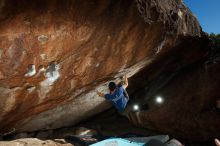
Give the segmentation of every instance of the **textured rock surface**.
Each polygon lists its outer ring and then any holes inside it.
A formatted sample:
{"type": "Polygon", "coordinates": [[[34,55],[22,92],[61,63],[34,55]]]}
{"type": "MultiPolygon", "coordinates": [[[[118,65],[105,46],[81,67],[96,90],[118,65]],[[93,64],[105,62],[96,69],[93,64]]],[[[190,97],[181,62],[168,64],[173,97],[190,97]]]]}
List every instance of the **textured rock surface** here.
{"type": "Polygon", "coordinates": [[[131,70],[135,71],[147,64],[155,53],[155,49],[160,43],[161,35],[164,31],[160,24],[156,24],[155,26],[147,27],[138,14],[135,2],[131,1],[91,1],[3,1],[1,9],[0,37],[1,57],[0,68],[1,78],[0,82],[1,90],[0,94],[1,112],[0,119],[1,123],[0,127],[1,131],[10,132],[14,129],[22,131],[30,131],[44,129],[57,128],[70,125],[110,107],[102,98],[97,97],[93,89],[102,88],[104,84],[125,69],[133,65],[137,64],[137,66],[131,70]],[[161,28],[160,32],[157,28],[161,28]]]}
{"type": "MultiPolygon", "coordinates": [[[[160,1],[158,0],[139,1],[127,0],[74,0],[60,1],[56,0],[52,1],[35,0],[31,1],[25,0],[5,0],[0,2],[0,111],[0,132],[4,133],[41,130],[46,129],[52,129],[71,125],[111,107],[106,101],[95,94],[95,90],[105,91],[107,82],[114,79],[126,71],[130,77],[143,68],[157,61],[161,57],[172,52],[174,57],[179,50],[178,46],[186,37],[189,40],[194,37],[197,45],[204,41],[199,39],[202,35],[201,29],[196,19],[185,6],[182,2],[171,0],[160,1]]],[[[205,54],[206,50],[200,51],[198,47],[193,46],[193,41],[189,41],[182,51],[184,61],[181,65],[187,65],[199,59],[205,54]]],[[[148,120],[144,115],[143,121],[142,124],[147,125],[148,120]]],[[[155,70],[151,76],[158,76],[155,70]]],[[[175,58],[169,63],[175,62],[175,58]]],[[[156,64],[158,69],[160,65],[156,64]]],[[[172,69],[171,65],[168,69],[172,69]]]]}
{"type": "Polygon", "coordinates": [[[63,140],[59,139],[61,140],[46,140],[44,141],[39,139],[33,138],[27,138],[23,139],[18,139],[13,141],[5,142],[1,141],[0,144],[2,146],[44,146],[42,145],[47,146],[73,146],[72,144],[68,143],[63,140]]]}

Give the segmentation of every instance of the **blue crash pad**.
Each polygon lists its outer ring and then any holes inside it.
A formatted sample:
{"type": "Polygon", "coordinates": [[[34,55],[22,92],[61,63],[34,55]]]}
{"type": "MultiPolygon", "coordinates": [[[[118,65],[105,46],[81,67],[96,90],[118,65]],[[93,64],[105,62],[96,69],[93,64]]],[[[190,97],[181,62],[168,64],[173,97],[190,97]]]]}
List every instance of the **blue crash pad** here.
{"type": "Polygon", "coordinates": [[[131,141],[120,138],[109,138],[111,139],[107,139],[97,143],[90,145],[91,146],[144,146],[145,143],[143,143],[131,142],[131,141]]]}

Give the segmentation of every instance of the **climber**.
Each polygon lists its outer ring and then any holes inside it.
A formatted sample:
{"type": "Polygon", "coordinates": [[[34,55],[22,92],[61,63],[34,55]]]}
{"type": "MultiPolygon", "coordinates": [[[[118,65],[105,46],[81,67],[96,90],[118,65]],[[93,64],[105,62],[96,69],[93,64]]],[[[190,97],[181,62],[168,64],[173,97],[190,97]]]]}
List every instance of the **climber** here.
{"type": "Polygon", "coordinates": [[[129,100],[129,97],[127,93],[126,89],[128,85],[128,80],[126,74],[122,79],[122,80],[117,86],[115,82],[110,82],[108,86],[109,88],[109,93],[107,94],[102,93],[98,91],[97,92],[98,95],[102,97],[105,97],[109,102],[110,100],[113,105],[118,111],[118,112],[122,113],[124,111],[129,100]]]}

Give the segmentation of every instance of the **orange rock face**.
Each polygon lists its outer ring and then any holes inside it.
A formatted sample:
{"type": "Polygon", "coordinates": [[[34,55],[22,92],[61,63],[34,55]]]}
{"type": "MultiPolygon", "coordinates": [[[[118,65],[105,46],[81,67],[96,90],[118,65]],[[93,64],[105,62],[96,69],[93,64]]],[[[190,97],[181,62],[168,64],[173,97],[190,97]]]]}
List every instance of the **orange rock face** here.
{"type": "Polygon", "coordinates": [[[175,46],[181,42],[180,35],[182,38],[191,36],[196,37],[201,37],[201,29],[196,19],[189,11],[185,5],[172,0],[168,0],[166,3],[154,0],[147,1],[119,0],[73,0],[63,1],[35,0],[31,1],[25,0],[3,0],[0,4],[0,111],[0,131],[3,134],[13,131],[30,131],[59,128],[65,126],[69,126],[100,112],[110,107],[109,103],[96,95],[96,90],[102,91],[106,91],[106,84],[110,81],[125,73],[130,77],[153,62],[157,56],[175,50],[175,46]]]}

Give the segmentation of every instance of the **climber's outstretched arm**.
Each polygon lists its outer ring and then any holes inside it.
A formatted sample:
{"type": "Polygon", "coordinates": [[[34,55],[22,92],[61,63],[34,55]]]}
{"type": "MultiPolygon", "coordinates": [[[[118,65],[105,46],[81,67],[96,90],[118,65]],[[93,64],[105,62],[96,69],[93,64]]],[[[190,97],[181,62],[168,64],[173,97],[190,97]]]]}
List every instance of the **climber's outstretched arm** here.
{"type": "Polygon", "coordinates": [[[123,86],[125,90],[128,86],[128,80],[126,74],[123,78],[124,81],[124,85],[123,86]]]}

